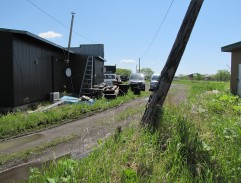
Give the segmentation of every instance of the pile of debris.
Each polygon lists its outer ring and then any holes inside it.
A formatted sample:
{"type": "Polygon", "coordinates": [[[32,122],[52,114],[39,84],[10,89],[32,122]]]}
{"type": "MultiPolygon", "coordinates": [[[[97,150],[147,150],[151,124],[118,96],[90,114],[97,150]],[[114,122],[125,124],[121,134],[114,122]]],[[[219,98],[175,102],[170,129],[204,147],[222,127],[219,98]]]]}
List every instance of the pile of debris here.
{"type": "Polygon", "coordinates": [[[76,103],[82,104],[86,104],[93,105],[95,102],[95,100],[87,96],[83,96],[79,98],[70,96],[64,96],[59,99],[57,99],[53,101],[52,100],[53,104],[43,107],[40,108],[36,110],[32,111],[28,112],[30,113],[35,112],[41,112],[49,110],[57,107],[64,104],[78,104],[76,103]]]}
{"type": "Polygon", "coordinates": [[[118,81],[113,81],[113,85],[111,86],[104,84],[106,83],[102,83],[99,85],[95,85],[91,88],[90,89],[90,96],[82,96],[79,98],[71,96],[64,96],[60,98],[59,96],[59,92],[54,92],[50,94],[50,101],[53,103],[49,105],[30,112],[30,113],[35,112],[39,112],[46,111],[64,104],[87,104],[91,105],[95,103],[95,99],[105,98],[109,100],[112,99],[116,99],[118,95],[119,96],[122,96],[127,94],[130,87],[134,94],[140,94],[140,90],[137,86],[135,87],[129,85],[131,84],[122,84],[122,82],[118,81]]]}
{"type": "Polygon", "coordinates": [[[90,89],[91,95],[91,97],[99,99],[99,98],[103,98],[103,97],[107,99],[116,99],[118,95],[119,96],[122,96],[127,94],[130,86],[129,84],[122,84],[122,82],[118,81],[113,81],[113,86],[105,85],[107,84],[103,83],[99,85],[94,85],[93,88],[90,89]]]}

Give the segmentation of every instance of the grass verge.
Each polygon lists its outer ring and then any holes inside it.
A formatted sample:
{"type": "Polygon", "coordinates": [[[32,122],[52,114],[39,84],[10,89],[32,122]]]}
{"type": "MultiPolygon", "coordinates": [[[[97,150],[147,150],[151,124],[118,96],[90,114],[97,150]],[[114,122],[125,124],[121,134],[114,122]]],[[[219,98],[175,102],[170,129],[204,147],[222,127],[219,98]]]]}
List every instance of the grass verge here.
{"type": "Polygon", "coordinates": [[[54,126],[59,125],[77,119],[88,116],[94,113],[108,109],[117,106],[134,99],[141,97],[149,96],[149,92],[142,92],[140,96],[135,95],[131,92],[128,92],[128,94],[124,96],[121,96],[114,100],[108,100],[104,99],[98,100],[92,105],[84,104],[80,104],[64,105],[54,109],[43,112],[39,112],[31,113],[30,114],[21,112],[13,113],[7,114],[9,115],[0,116],[0,139],[4,139],[29,133],[31,133],[54,126]]]}
{"type": "MultiPolygon", "coordinates": [[[[22,161],[26,160],[29,156],[35,156],[41,154],[48,148],[53,147],[61,143],[68,142],[78,138],[82,138],[81,136],[76,134],[74,134],[61,138],[57,139],[53,141],[49,142],[37,147],[26,149],[20,152],[12,153],[8,154],[0,155],[0,164],[2,165],[8,163],[12,161],[22,161]]],[[[142,114],[142,113],[144,109],[143,107],[138,107],[140,108],[128,108],[128,113],[127,111],[123,111],[119,113],[120,114],[114,116],[115,120],[114,122],[117,123],[128,119],[129,118],[138,114],[142,114]]],[[[111,123],[108,121],[105,120],[107,119],[100,119],[97,123],[101,124],[102,125],[106,123],[111,123]]]]}
{"type": "Polygon", "coordinates": [[[240,121],[241,109],[241,99],[229,93],[226,89],[227,83],[207,82],[199,84],[193,84],[189,98],[186,102],[177,106],[165,106],[159,120],[160,124],[158,129],[151,130],[147,127],[141,128],[137,126],[133,126],[125,130],[121,133],[117,133],[101,145],[87,157],[81,160],[63,159],[54,164],[43,172],[37,170],[33,170],[29,182],[186,182],[240,182],[241,178],[241,143],[241,125],[240,121]]]}
{"type": "Polygon", "coordinates": [[[2,165],[8,163],[12,161],[16,161],[21,162],[25,160],[30,156],[34,155],[35,156],[42,153],[48,148],[54,147],[55,146],[61,143],[67,142],[73,139],[79,137],[76,135],[72,135],[65,137],[49,142],[37,147],[26,149],[24,151],[12,153],[8,154],[0,155],[0,164],[2,165]]]}

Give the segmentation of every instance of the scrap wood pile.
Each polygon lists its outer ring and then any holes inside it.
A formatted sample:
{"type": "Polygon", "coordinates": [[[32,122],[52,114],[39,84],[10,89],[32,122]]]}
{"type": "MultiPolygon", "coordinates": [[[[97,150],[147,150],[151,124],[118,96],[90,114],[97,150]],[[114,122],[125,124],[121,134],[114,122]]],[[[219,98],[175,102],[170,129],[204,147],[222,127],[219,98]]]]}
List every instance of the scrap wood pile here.
{"type": "MultiPolygon", "coordinates": [[[[84,95],[79,98],[71,96],[64,96],[58,99],[53,101],[54,103],[44,107],[42,107],[38,109],[33,111],[29,111],[29,113],[37,112],[41,112],[49,110],[65,104],[87,104],[91,105],[95,103],[95,98],[97,99],[101,98],[112,99],[116,99],[118,95],[119,96],[122,96],[127,94],[130,87],[130,84],[122,84],[122,82],[117,81],[113,81],[113,86],[106,85],[105,83],[101,83],[100,85],[94,85],[93,88],[90,88],[90,96],[84,96],[84,95]]],[[[133,90],[133,89],[132,85],[131,88],[135,95],[136,94],[140,94],[140,92],[135,92],[136,90],[133,90]]],[[[140,91],[140,89],[138,90],[139,91],[140,91]]]]}
{"type": "Polygon", "coordinates": [[[118,81],[113,81],[113,86],[106,85],[105,83],[101,83],[100,85],[94,85],[93,88],[90,89],[91,93],[91,96],[97,98],[101,98],[103,97],[107,99],[114,99],[118,96],[122,96],[128,93],[128,90],[130,86],[129,84],[122,84],[122,82],[118,81]]]}

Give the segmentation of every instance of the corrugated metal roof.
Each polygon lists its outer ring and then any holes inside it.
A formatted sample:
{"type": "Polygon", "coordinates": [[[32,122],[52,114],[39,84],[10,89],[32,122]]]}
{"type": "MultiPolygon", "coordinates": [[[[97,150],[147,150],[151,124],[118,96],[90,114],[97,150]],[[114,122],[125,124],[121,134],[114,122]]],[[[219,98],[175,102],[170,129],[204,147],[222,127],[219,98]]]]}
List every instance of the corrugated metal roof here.
{"type": "Polygon", "coordinates": [[[239,42],[238,42],[222,47],[221,50],[223,52],[231,52],[239,50],[241,50],[241,41],[239,42]]]}
{"type": "Polygon", "coordinates": [[[32,38],[36,39],[42,42],[46,43],[50,45],[66,51],[67,51],[67,49],[52,42],[38,36],[27,31],[19,30],[10,29],[0,28],[0,31],[5,32],[10,32],[14,34],[19,34],[31,37],[32,38]]]}

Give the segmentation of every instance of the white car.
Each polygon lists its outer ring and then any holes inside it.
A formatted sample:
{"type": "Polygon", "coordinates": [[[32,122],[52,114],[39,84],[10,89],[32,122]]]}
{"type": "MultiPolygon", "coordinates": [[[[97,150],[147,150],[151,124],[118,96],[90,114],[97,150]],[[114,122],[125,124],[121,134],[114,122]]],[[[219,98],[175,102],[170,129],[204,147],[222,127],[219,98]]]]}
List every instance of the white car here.
{"type": "Polygon", "coordinates": [[[117,79],[117,78],[116,74],[104,74],[104,80],[105,84],[109,86],[113,86],[113,81],[116,81],[117,79]]]}
{"type": "Polygon", "coordinates": [[[160,74],[153,74],[151,77],[150,85],[150,89],[148,90],[152,91],[155,90],[156,87],[160,78],[160,74]]]}

